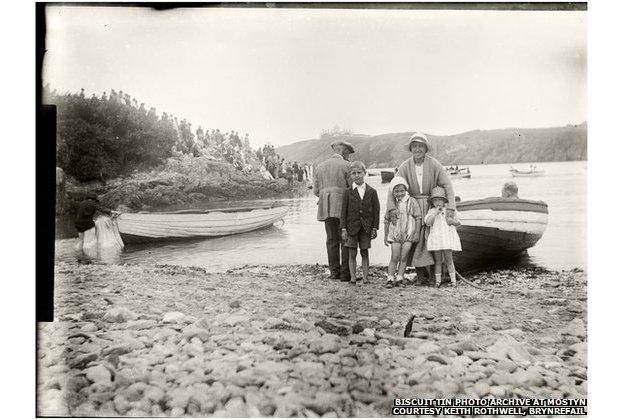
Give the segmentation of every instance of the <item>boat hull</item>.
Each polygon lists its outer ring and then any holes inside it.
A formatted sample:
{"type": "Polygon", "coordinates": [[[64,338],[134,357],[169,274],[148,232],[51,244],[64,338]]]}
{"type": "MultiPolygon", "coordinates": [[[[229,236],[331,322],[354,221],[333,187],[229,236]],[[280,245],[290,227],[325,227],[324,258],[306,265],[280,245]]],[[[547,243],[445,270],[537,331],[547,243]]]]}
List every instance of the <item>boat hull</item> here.
{"type": "Polygon", "coordinates": [[[545,175],[545,173],[544,172],[524,173],[515,172],[511,172],[512,177],[541,177],[545,175]]]}
{"type": "Polygon", "coordinates": [[[491,198],[457,203],[457,207],[462,225],[457,228],[463,250],[454,254],[454,262],[460,272],[490,267],[515,257],[532,247],[540,240],[546,228],[548,221],[548,207],[544,202],[518,199],[491,198]]]}
{"type": "Polygon", "coordinates": [[[471,178],[471,173],[465,173],[463,174],[449,174],[449,177],[452,179],[467,178],[471,178]]]}
{"type": "Polygon", "coordinates": [[[231,235],[248,232],[268,227],[283,218],[289,210],[285,207],[275,207],[233,211],[225,209],[221,211],[213,211],[202,213],[190,213],[186,212],[170,213],[124,213],[118,217],[118,226],[124,242],[143,242],[208,237],[215,237],[231,235]]]}

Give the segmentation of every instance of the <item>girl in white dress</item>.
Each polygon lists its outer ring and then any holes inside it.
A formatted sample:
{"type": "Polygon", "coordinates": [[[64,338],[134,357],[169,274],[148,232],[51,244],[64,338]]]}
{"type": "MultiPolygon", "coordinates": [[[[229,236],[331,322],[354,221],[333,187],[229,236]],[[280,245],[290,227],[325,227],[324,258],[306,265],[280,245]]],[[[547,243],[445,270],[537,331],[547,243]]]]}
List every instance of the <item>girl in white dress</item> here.
{"type": "Polygon", "coordinates": [[[407,182],[403,177],[395,176],[392,180],[390,186],[394,198],[396,210],[394,210],[385,218],[384,225],[384,244],[391,247],[391,259],[388,268],[388,279],[385,287],[392,287],[401,284],[404,280],[404,275],[407,264],[408,256],[414,242],[419,240],[422,217],[420,207],[417,201],[409,195],[407,182]]]}
{"type": "Polygon", "coordinates": [[[433,188],[429,199],[432,206],[425,217],[425,224],[430,228],[427,240],[427,250],[433,252],[435,261],[435,272],[436,286],[440,288],[441,282],[442,261],[446,261],[446,264],[451,280],[452,287],[456,287],[456,276],[452,253],[454,251],[461,251],[461,243],[455,227],[461,225],[457,218],[457,211],[454,217],[447,215],[446,208],[447,200],[444,188],[438,187],[433,188]]]}

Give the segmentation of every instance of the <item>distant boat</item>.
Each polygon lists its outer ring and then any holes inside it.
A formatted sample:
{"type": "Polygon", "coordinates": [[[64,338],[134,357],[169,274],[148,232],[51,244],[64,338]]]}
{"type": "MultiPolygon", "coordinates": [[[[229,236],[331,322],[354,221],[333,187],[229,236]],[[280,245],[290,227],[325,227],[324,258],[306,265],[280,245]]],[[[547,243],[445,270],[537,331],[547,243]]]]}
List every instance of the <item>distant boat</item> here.
{"type": "Polygon", "coordinates": [[[535,245],[541,238],[547,226],[548,220],[548,205],[543,201],[503,198],[496,197],[476,200],[457,202],[456,205],[462,225],[456,228],[462,245],[462,251],[454,254],[454,261],[459,270],[469,270],[477,268],[486,268],[519,255],[535,245]]]}
{"type": "Polygon", "coordinates": [[[200,237],[211,237],[224,236],[247,232],[268,227],[281,219],[286,215],[288,208],[284,206],[275,207],[269,206],[258,206],[205,210],[186,210],[174,212],[152,213],[122,213],[117,219],[119,231],[124,242],[141,242],[161,240],[169,240],[200,237]]]}
{"type": "Polygon", "coordinates": [[[512,177],[540,177],[545,175],[545,171],[541,170],[537,170],[536,166],[532,166],[530,170],[526,171],[518,170],[512,167],[510,170],[512,177]]]}
{"type": "Polygon", "coordinates": [[[451,167],[446,169],[447,173],[451,179],[464,178],[471,178],[471,174],[470,169],[466,167],[455,169],[451,167]]]}
{"type": "Polygon", "coordinates": [[[382,183],[388,183],[393,179],[395,175],[395,171],[381,171],[381,175],[382,183]]]}

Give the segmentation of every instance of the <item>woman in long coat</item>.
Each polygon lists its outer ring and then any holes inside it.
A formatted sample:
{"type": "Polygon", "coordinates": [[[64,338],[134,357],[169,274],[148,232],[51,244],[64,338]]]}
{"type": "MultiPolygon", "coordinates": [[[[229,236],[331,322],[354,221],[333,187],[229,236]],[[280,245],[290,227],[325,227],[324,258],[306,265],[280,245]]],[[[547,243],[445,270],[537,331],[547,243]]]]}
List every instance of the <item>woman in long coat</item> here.
{"type": "MultiPolygon", "coordinates": [[[[445,189],[450,217],[455,213],[455,195],[451,181],[445,169],[438,160],[428,155],[429,145],[427,137],[421,133],[416,133],[410,137],[407,147],[412,156],[401,164],[396,175],[405,178],[409,187],[409,194],[415,198],[419,205],[422,213],[423,220],[429,209],[428,199],[433,188],[437,186],[445,189]]],[[[422,226],[418,241],[413,246],[408,261],[408,266],[424,268],[434,264],[433,254],[427,251],[426,239],[428,235],[428,227],[422,226]]],[[[395,202],[392,196],[392,191],[388,191],[387,204],[387,213],[395,208],[395,202]]],[[[417,275],[422,276],[423,272],[419,270],[417,275]]]]}

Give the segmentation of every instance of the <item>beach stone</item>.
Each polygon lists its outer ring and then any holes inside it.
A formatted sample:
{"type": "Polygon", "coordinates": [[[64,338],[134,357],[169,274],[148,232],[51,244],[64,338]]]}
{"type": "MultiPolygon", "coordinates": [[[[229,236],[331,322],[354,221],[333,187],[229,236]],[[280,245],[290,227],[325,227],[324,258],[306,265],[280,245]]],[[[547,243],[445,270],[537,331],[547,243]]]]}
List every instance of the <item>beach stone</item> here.
{"type": "Polygon", "coordinates": [[[124,368],[116,372],[115,379],[115,384],[120,387],[127,386],[135,382],[135,377],[131,368],[124,368]]]}
{"type": "Polygon", "coordinates": [[[491,386],[490,389],[490,395],[491,395],[496,398],[502,398],[505,396],[506,392],[506,388],[503,386],[491,386]]]}
{"type": "Polygon", "coordinates": [[[168,312],[163,315],[162,322],[165,323],[177,323],[183,321],[185,318],[185,314],[181,312],[173,311],[175,312],[168,312]]]}
{"type": "Polygon", "coordinates": [[[103,315],[102,320],[106,322],[115,323],[121,323],[134,320],[138,318],[137,314],[126,308],[122,307],[116,307],[110,309],[103,315]]]}
{"type": "Polygon", "coordinates": [[[391,326],[392,324],[392,322],[388,319],[381,319],[380,321],[379,319],[378,325],[383,328],[387,328],[391,326]]]}
{"type": "Polygon", "coordinates": [[[311,322],[307,320],[303,319],[304,320],[301,320],[296,324],[298,328],[304,331],[310,331],[314,329],[315,327],[315,325],[311,322]]]}
{"type": "Polygon", "coordinates": [[[407,377],[406,382],[407,384],[411,386],[416,385],[423,382],[428,375],[426,371],[424,370],[420,370],[422,371],[417,371],[412,373],[407,377]]]}
{"type": "Polygon", "coordinates": [[[311,342],[309,348],[312,353],[320,354],[330,352],[334,353],[340,350],[340,338],[336,335],[330,334],[326,334],[321,337],[311,342]]]}
{"type": "Polygon", "coordinates": [[[265,329],[274,329],[278,328],[289,327],[290,325],[283,320],[278,318],[270,317],[268,318],[267,318],[263,325],[264,330],[265,329]]]}
{"type": "Polygon", "coordinates": [[[128,329],[137,330],[143,330],[150,329],[156,326],[157,324],[158,323],[154,320],[150,319],[138,319],[140,320],[128,321],[126,325],[128,329]]]}
{"type": "Polygon", "coordinates": [[[160,388],[156,386],[151,386],[145,390],[144,393],[144,397],[148,400],[152,402],[157,403],[163,400],[165,396],[165,392],[160,388]]]}
{"type": "Polygon", "coordinates": [[[375,337],[375,329],[373,328],[364,328],[361,334],[364,336],[369,337],[375,337]]]}
{"type": "Polygon", "coordinates": [[[342,320],[327,318],[322,320],[315,323],[315,325],[323,329],[326,333],[333,334],[341,336],[349,336],[352,332],[352,326],[348,323],[342,320]]]}
{"type": "Polygon", "coordinates": [[[82,331],[87,332],[96,332],[98,329],[97,325],[95,323],[91,322],[84,324],[81,328],[82,331]]]}
{"type": "Polygon", "coordinates": [[[467,339],[460,342],[454,343],[448,346],[449,349],[461,355],[466,351],[480,351],[483,349],[472,339],[467,339]]]}
{"type": "Polygon", "coordinates": [[[374,336],[372,337],[359,334],[354,334],[349,337],[349,340],[350,344],[360,345],[367,344],[375,344],[377,340],[374,336]]]}
{"type": "Polygon", "coordinates": [[[431,341],[426,341],[417,346],[417,351],[422,354],[437,352],[439,349],[440,351],[440,346],[431,341]]]}
{"type": "Polygon", "coordinates": [[[518,368],[518,365],[512,361],[507,359],[503,359],[503,360],[498,361],[495,366],[497,371],[502,371],[512,373],[518,368]]]}
{"type": "Polygon", "coordinates": [[[344,398],[343,396],[330,392],[321,391],[321,392],[316,393],[314,399],[303,400],[303,405],[308,408],[320,415],[327,413],[333,410],[340,410],[343,404],[344,398]]]}
{"type": "Polygon", "coordinates": [[[563,336],[567,335],[584,339],[587,335],[586,328],[585,324],[583,320],[579,318],[575,318],[567,325],[561,333],[563,336]]]}
{"type": "Polygon", "coordinates": [[[182,333],[183,337],[188,338],[186,339],[191,339],[195,337],[199,339],[203,342],[207,342],[210,338],[210,334],[206,329],[199,328],[192,326],[188,326],[183,329],[182,333]]]}
{"type": "Polygon", "coordinates": [[[500,333],[510,335],[515,338],[524,336],[524,331],[518,328],[513,328],[511,329],[501,330],[500,333]]]}
{"type": "Polygon", "coordinates": [[[69,417],[70,413],[68,405],[67,405],[65,392],[55,389],[49,389],[43,394],[39,394],[37,398],[38,403],[37,410],[37,416],[50,416],[69,417]]]}
{"type": "Polygon", "coordinates": [[[89,363],[94,361],[98,359],[99,355],[95,353],[89,353],[87,354],[80,354],[73,358],[68,361],[69,367],[73,369],[82,369],[86,367],[89,363]]]}
{"type": "Polygon", "coordinates": [[[245,324],[249,323],[250,319],[251,318],[247,315],[241,314],[232,314],[225,319],[222,324],[228,326],[233,326],[245,324]]]}
{"type": "Polygon", "coordinates": [[[532,363],[534,360],[533,356],[518,342],[512,336],[503,336],[496,341],[493,345],[487,348],[488,353],[500,359],[508,358],[517,363],[525,364],[528,363],[532,363]]]}
{"type": "Polygon", "coordinates": [[[118,394],[114,396],[113,401],[114,407],[115,409],[119,414],[124,415],[129,409],[130,411],[131,406],[129,402],[124,396],[118,394]]]}
{"type": "MultiPolygon", "coordinates": [[[[184,409],[180,407],[175,407],[173,408],[172,408],[170,413],[170,417],[182,417],[185,413],[185,409],[184,409]]],[[[136,414],[134,410],[126,414],[129,416],[144,417],[144,415],[136,414]]],[[[235,416],[233,417],[238,417],[236,416],[235,416]]]]}
{"type": "Polygon", "coordinates": [[[240,308],[241,304],[240,301],[236,300],[233,300],[228,304],[230,308],[240,308]]]}
{"type": "Polygon", "coordinates": [[[474,390],[478,397],[482,397],[490,393],[490,386],[487,382],[481,381],[479,381],[474,384],[474,390]]]}
{"type": "Polygon", "coordinates": [[[84,371],[87,378],[93,383],[110,384],[112,376],[110,371],[101,365],[97,365],[88,368],[84,371]]]}
{"type": "Polygon", "coordinates": [[[517,385],[521,385],[526,387],[531,386],[535,386],[539,387],[544,385],[545,382],[541,374],[535,371],[519,369],[513,374],[514,381],[517,385]]]}
{"type": "Polygon", "coordinates": [[[515,384],[515,377],[511,374],[508,372],[498,372],[490,376],[490,380],[493,385],[502,385],[515,384]]]}
{"type": "Polygon", "coordinates": [[[434,354],[429,354],[426,359],[426,360],[435,362],[439,363],[443,365],[448,365],[451,361],[446,357],[439,354],[433,353],[434,354]]]}
{"type": "Polygon", "coordinates": [[[444,397],[454,397],[458,393],[459,389],[458,384],[453,381],[440,380],[433,382],[433,387],[444,397]]]}

